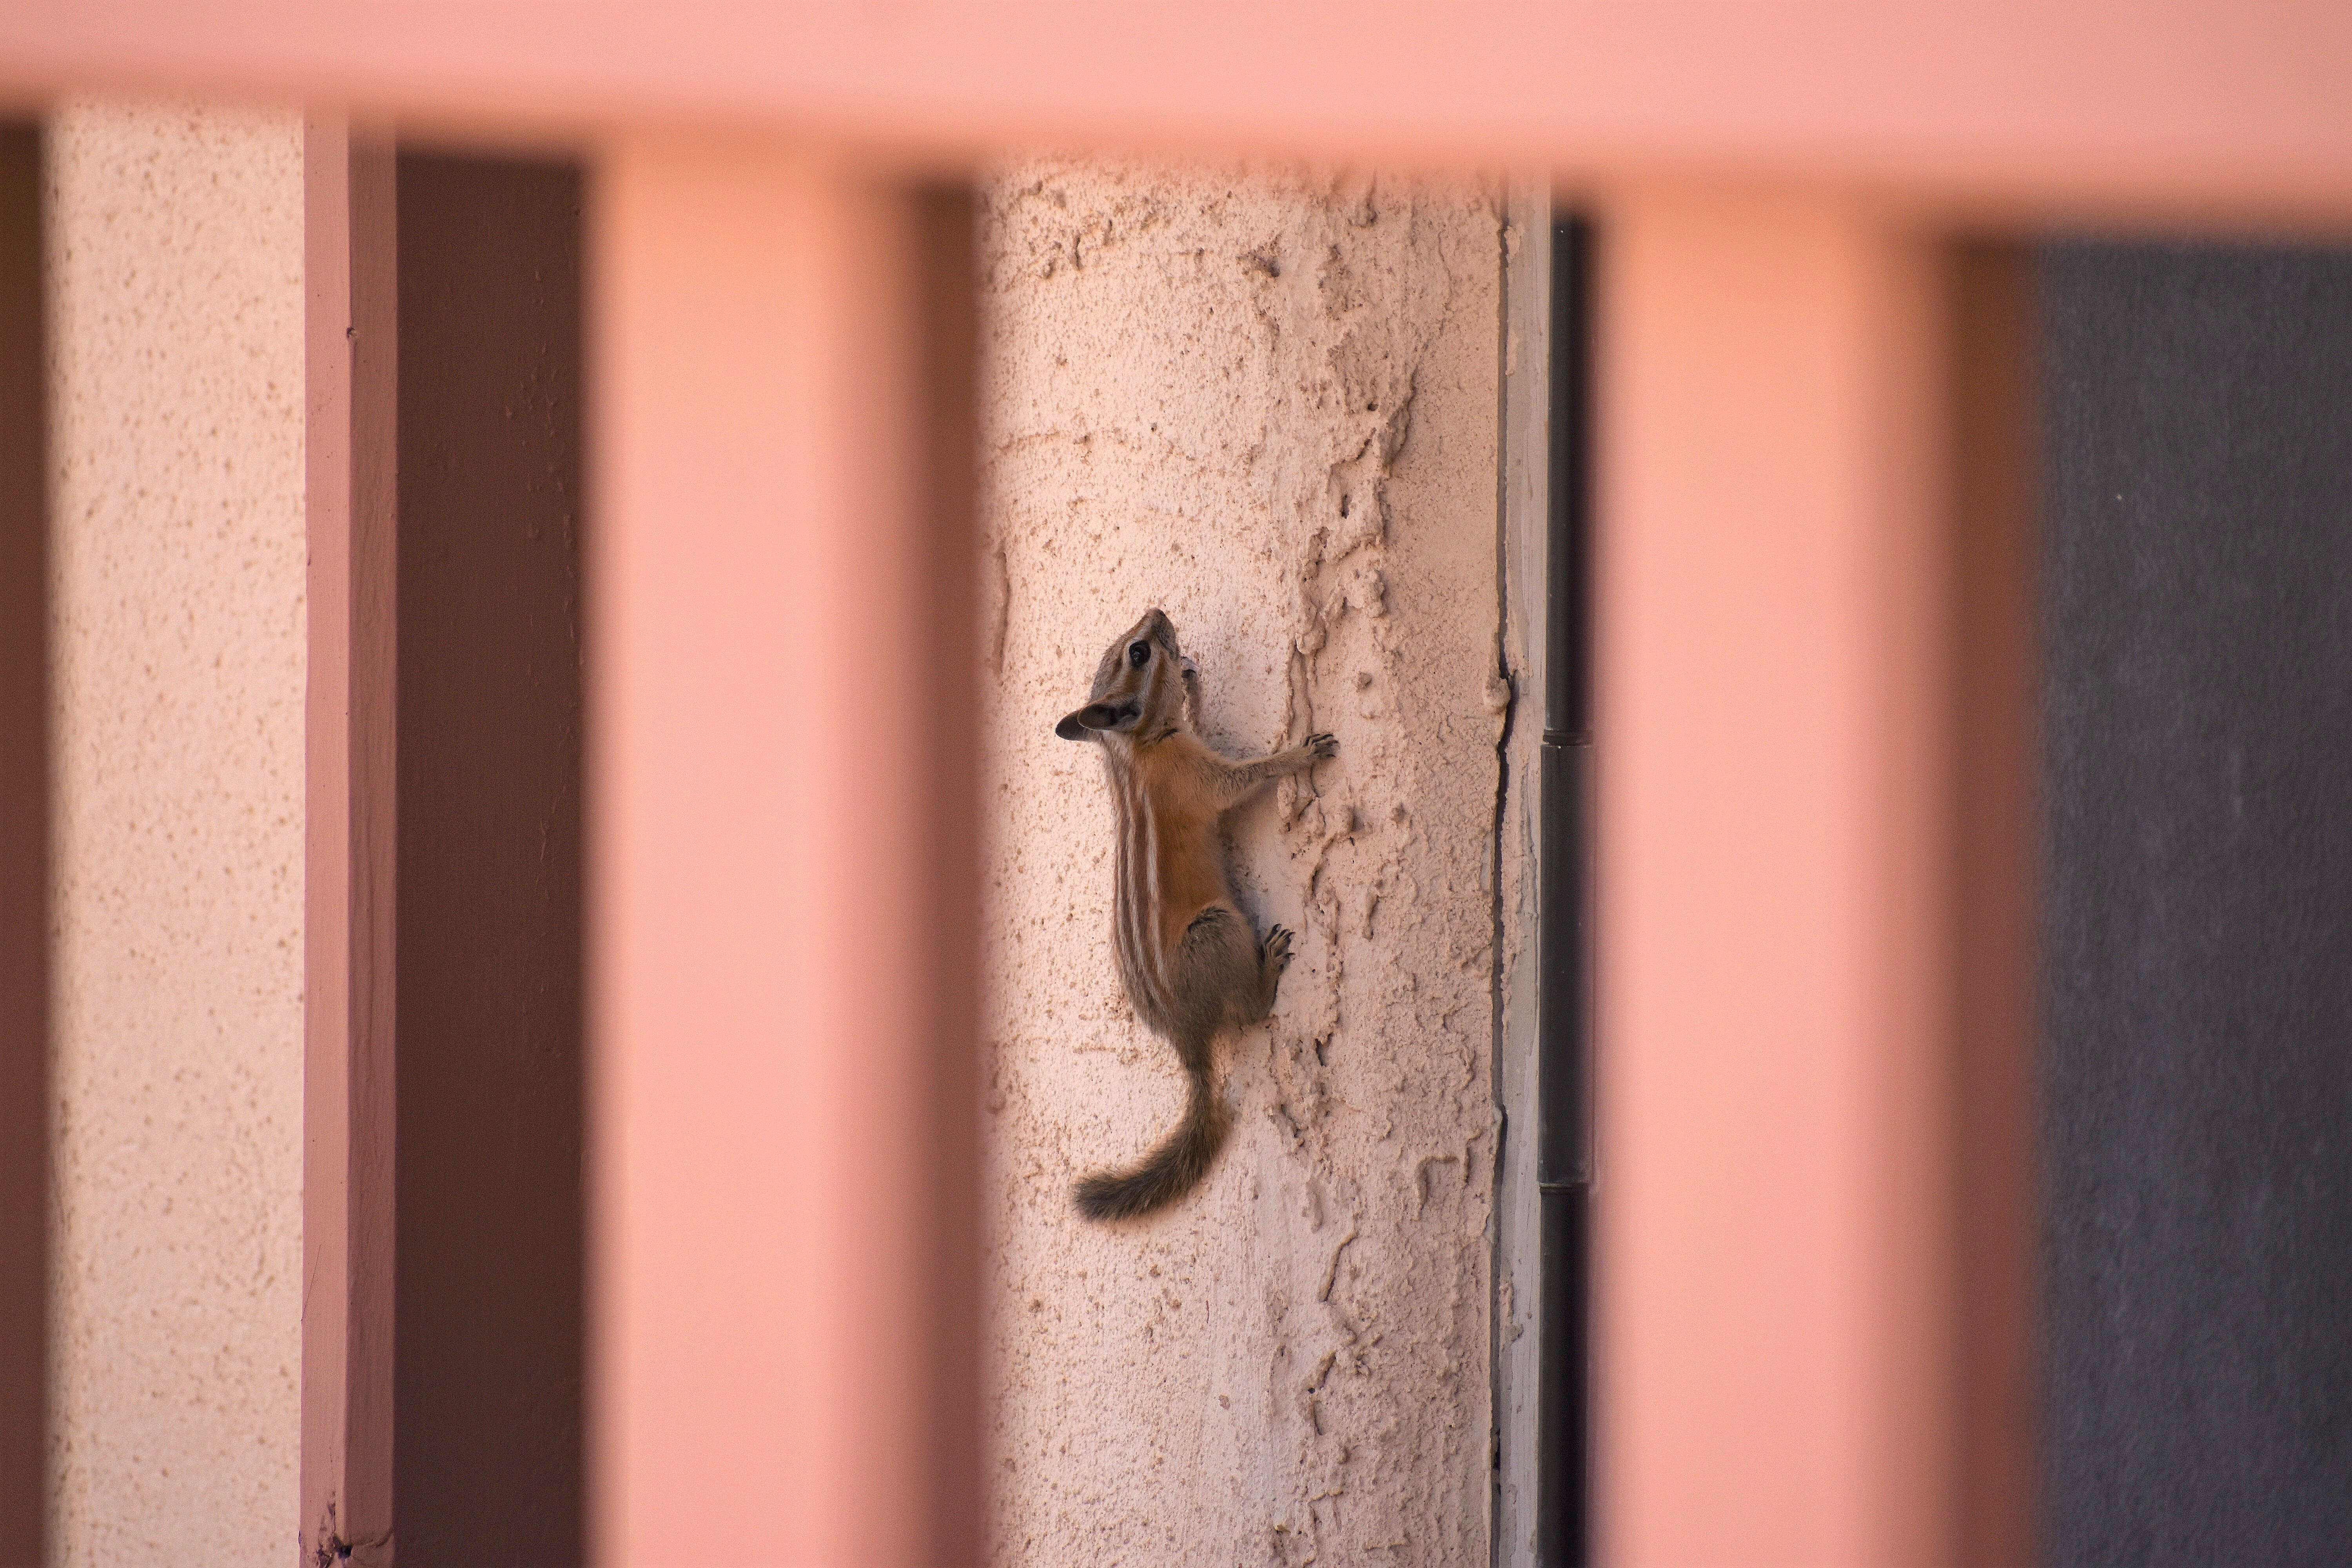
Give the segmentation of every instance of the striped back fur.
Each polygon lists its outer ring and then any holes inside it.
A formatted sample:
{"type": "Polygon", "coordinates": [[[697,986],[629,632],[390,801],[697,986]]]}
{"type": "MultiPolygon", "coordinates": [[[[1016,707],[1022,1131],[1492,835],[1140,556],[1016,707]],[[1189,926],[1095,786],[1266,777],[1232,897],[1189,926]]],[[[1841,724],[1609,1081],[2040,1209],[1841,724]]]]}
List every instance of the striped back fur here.
{"type": "Polygon", "coordinates": [[[1192,733],[1192,678],[1166,615],[1154,608],[1110,647],[1097,670],[1087,705],[1060,721],[1055,731],[1066,738],[1096,741],[1101,746],[1117,818],[1113,943],[1121,979],[1139,1018],[1173,1046],[1189,1079],[1187,1107],[1180,1126],[1136,1167],[1124,1173],[1097,1173],[1079,1182],[1074,1196],[1082,1214],[1102,1219],[1132,1217],[1166,1205],[1196,1185],[1211,1166],[1226,1135],[1227,1119],[1213,1079],[1213,1038],[1234,1016],[1231,962],[1202,963],[1209,940],[1227,933],[1195,927],[1230,922],[1232,936],[1247,946],[1255,976],[1256,941],[1233,903],[1222,860],[1214,774],[1223,764],[1192,733]]]}

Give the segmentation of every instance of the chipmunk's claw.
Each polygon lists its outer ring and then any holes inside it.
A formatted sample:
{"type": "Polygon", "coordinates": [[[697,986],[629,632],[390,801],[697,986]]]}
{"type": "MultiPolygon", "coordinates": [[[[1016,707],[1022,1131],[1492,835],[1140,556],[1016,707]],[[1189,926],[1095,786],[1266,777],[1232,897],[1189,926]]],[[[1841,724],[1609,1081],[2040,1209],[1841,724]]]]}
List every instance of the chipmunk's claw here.
{"type": "Polygon", "coordinates": [[[1319,759],[1328,759],[1336,755],[1338,745],[1335,736],[1328,732],[1318,732],[1307,736],[1303,744],[1319,759]]]}

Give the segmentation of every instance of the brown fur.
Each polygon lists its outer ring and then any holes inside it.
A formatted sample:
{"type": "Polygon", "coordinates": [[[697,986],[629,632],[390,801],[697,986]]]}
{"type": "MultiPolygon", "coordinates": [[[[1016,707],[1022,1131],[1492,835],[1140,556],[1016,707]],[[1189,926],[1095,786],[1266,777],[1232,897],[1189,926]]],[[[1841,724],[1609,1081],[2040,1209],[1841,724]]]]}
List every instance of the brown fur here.
{"type": "Polygon", "coordinates": [[[1190,1081],[1187,1110],[1177,1129],[1130,1171],[1089,1173],[1076,1185],[1076,1205],[1090,1219],[1119,1219],[1148,1214],[1181,1197],[1205,1175],[1227,1135],[1227,1117],[1214,1080],[1212,1046],[1218,1033],[1265,1018],[1289,957],[1290,933],[1275,926],[1261,943],[1233,898],[1217,837],[1220,817],[1273,778],[1304,771],[1337,751],[1330,735],[1311,735],[1299,746],[1247,763],[1230,763],[1196,736],[1197,678],[1164,614],[1154,608],[1109,647],[1098,668],[1087,704],[1062,719],[1055,732],[1066,739],[1096,741],[1102,749],[1118,821],[1114,946],[1123,984],[1140,1018],[1173,1045],[1190,1081]]]}

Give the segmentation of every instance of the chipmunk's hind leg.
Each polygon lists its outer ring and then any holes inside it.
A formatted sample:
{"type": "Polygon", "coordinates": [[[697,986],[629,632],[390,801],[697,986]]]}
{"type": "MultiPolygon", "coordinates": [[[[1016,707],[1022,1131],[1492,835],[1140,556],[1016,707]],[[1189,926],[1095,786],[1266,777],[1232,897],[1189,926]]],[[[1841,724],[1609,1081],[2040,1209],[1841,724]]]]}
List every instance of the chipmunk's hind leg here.
{"type": "Polygon", "coordinates": [[[1218,903],[1203,910],[1188,928],[1177,955],[1173,994],[1181,1000],[1171,1036],[1188,1070],[1195,1070],[1194,1054],[1199,1058],[1199,1070],[1207,1070],[1210,1041],[1224,1028],[1254,1023],[1265,1015],[1259,1005],[1264,982],[1265,958],[1247,921],[1231,907],[1218,903]]]}

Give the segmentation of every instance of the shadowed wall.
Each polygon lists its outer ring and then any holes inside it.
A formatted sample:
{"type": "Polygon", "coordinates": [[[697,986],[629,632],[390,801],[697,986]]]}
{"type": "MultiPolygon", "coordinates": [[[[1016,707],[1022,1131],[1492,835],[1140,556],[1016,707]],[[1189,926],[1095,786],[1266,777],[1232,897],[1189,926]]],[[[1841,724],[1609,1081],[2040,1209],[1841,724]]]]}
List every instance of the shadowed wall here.
{"type": "Polygon", "coordinates": [[[398,164],[399,346],[398,1078],[394,1516],[404,1564],[567,1563],[581,1560],[583,1277],[582,1009],[581,179],[572,166],[404,154],[398,164]]]}
{"type": "Polygon", "coordinates": [[[37,1562],[43,1554],[47,1434],[48,1151],[48,866],[47,512],[40,133],[33,125],[0,123],[0,1562],[37,1562]]]}

